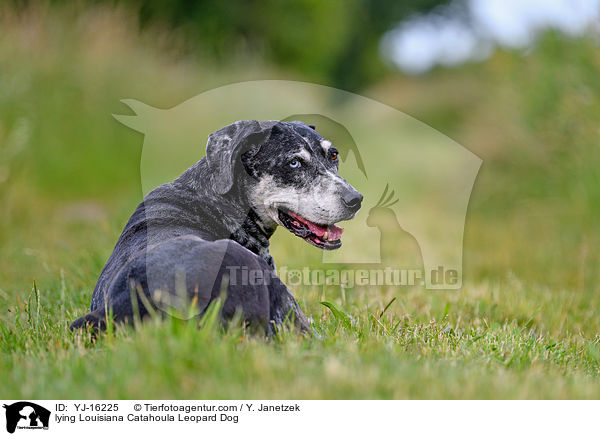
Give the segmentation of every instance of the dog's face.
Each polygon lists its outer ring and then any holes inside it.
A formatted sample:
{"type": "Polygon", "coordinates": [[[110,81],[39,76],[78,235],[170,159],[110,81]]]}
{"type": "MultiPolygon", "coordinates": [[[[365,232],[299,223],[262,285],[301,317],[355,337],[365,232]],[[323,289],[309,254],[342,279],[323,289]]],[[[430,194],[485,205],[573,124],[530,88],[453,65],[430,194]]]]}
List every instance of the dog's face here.
{"type": "Polygon", "coordinates": [[[313,127],[300,122],[278,122],[270,128],[270,133],[264,142],[244,152],[241,156],[242,165],[250,176],[248,193],[251,204],[265,225],[274,227],[279,224],[318,248],[331,250],[341,247],[341,236],[343,229],[335,224],[340,221],[352,219],[361,207],[362,195],[338,174],[339,161],[337,149],[332,143],[319,135],[313,127]]]}

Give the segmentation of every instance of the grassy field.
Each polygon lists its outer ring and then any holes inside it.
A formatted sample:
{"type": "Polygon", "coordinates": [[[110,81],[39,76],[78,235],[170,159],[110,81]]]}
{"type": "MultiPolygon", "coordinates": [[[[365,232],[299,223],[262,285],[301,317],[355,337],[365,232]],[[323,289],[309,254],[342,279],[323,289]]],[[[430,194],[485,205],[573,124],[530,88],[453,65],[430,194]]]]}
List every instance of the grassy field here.
{"type": "MultiPolygon", "coordinates": [[[[196,323],[173,320],[150,322],[136,329],[115,329],[94,342],[87,335],[67,332],[69,321],[86,312],[94,284],[127,218],[141,199],[139,163],[143,136],[117,123],[109,114],[124,113],[121,98],[137,98],[156,107],[169,108],[207,89],[237,81],[269,78],[302,79],[246,58],[218,68],[211,61],[181,53],[177,39],[154,27],[138,35],[125,10],[91,9],[82,14],[40,8],[18,16],[4,8],[0,13],[0,346],[1,398],[502,398],[600,398],[600,281],[598,276],[600,232],[600,151],[598,144],[600,115],[600,53],[590,40],[565,41],[553,33],[545,35],[530,54],[499,53],[486,63],[466,66],[458,70],[434,72],[422,78],[390,77],[363,93],[414,116],[459,142],[484,160],[471,199],[465,230],[464,285],[460,291],[440,292],[401,288],[359,287],[343,292],[338,288],[297,287],[292,289],[305,312],[313,318],[314,336],[304,338],[286,331],[270,341],[233,329],[224,333],[208,318],[201,330],[196,323]],[[336,317],[322,302],[331,302],[348,315],[336,317]]],[[[285,265],[298,254],[299,239],[277,238],[277,262],[285,265]]]]}

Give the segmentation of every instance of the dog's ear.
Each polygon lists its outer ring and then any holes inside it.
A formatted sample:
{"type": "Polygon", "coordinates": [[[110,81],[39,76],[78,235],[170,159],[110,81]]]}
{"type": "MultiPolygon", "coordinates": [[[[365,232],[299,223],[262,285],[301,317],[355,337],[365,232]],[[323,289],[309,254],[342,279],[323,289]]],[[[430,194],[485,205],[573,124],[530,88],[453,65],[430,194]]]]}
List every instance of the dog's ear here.
{"type": "Polygon", "coordinates": [[[230,191],[236,177],[236,172],[241,170],[240,162],[242,153],[249,150],[254,147],[258,148],[267,141],[276,122],[260,122],[253,120],[249,121],[238,121],[219,130],[209,135],[206,156],[212,184],[216,192],[221,195],[230,191]]]}
{"type": "Polygon", "coordinates": [[[314,130],[316,131],[316,125],[312,124],[308,124],[308,128],[309,127],[314,130]]]}

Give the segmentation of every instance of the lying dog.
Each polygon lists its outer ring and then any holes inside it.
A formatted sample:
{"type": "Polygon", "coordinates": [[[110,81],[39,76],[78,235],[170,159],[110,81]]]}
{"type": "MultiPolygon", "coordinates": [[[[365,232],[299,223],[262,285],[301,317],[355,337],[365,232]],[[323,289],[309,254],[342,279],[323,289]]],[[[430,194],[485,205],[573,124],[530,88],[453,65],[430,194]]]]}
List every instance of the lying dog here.
{"type": "Polygon", "coordinates": [[[96,284],[91,303],[91,312],[71,323],[71,330],[88,326],[95,330],[104,329],[109,315],[117,322],[131,322],[136,315],[142,318],[159,309],[177,308],[181,299],[192,303],[197,315],[201,315],[212,301],[226,291],[221,313],[222,320],[231,319],[236,312],[241,313],[247,323],[271,331],[289,316],[300,331],[309,330],[308,321],[290,292],[274,273],[275,265],[269,253],[269,239],[279,224],[318,248],[329,250],[339,248],[342,229],[334,223],[353,218],[360,208],[363,196],[338,174],[338,153],[333,145],[318,134],[314,127],[300,122],[258,121],[239,121],[211,134],[208,139],[206,156],[172,182],[160,186],[147,194],[126,225],[96,284]],[[244,279],[240,271],[253,271],[254,280],[244,279]]]}

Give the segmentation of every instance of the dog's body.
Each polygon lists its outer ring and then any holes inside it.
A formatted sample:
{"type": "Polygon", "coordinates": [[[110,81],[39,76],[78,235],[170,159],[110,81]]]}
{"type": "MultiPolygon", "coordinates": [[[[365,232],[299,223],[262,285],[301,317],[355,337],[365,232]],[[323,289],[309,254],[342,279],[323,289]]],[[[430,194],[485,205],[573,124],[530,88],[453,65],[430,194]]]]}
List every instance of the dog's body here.
{"type": "Polygon", "coordinates": [[[337,174],[337,151],[312,128],[302,123],[239,121],[210,135],[207,147],[207,155],[174,181],[160,186],[148,194],[130,218],[100,276],[93,293],[90,313],[75,321],[70,328],[91,327],[102,329],[109,313],[118,321],[131,321],[137,315],[143,317],[157,308],[164,309],[182,296],[195,305],[199,316],[226,287],[226,295],[221,314],[224,319],[231,318],[235,312],[241,312],[247,322],[271,329],[290,314],[299,330],[309,330],[307,319],[286,287],[274,274],[274,262],[269,253],[269,238],[280,224],[312,244],[325,249],[339,248],[341,231],[334,223],[354,216],[360,207],[361,195],[337,174]],[[255,271],[265,279],[250,281],[230,275],[242,270],[255,271]]]}

